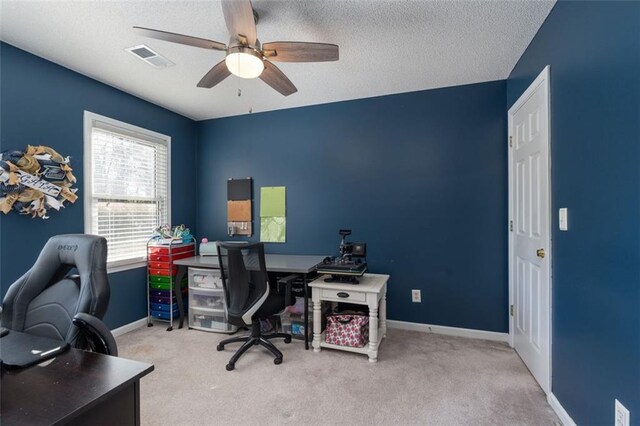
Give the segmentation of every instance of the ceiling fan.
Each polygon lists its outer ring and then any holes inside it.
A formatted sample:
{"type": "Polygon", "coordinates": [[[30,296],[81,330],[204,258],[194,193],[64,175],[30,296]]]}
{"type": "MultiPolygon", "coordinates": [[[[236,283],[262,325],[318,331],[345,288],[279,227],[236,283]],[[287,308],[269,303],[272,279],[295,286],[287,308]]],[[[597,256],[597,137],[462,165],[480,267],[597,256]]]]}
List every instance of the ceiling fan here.
{"type": "Polygon", "coordinates": [[[207,72],[196,86],[210,89],[232,74],[249,79],[258,77],[285,97],[295,93],[297,89],[281,70],[274,65],[271,61],[290,62],[313,62],[336,61],[339,57],[339,46],[332,44],[305,42],[272,42],[261,44],[257,38],[256,27],[258,15],[253,9],[250,0],[222,0],[222,8],[227,28],[230,34],[229,46],[221,42],[153,29],[134,26],[135,30],[142,35],[170,42],[226,52],[226,58],[207,72]]]}

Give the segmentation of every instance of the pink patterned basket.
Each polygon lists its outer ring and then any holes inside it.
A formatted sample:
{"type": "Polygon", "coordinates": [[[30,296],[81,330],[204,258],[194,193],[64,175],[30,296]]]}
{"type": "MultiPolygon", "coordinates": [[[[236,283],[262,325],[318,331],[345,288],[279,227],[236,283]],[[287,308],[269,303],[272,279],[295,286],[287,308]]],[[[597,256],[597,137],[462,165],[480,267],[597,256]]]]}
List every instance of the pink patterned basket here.
{"type": "Polygon", "coordinates": [[[343,346],[356,347],[363,347],[368,343],[369,333],[369,317],[364,315],[335,314],[327,316],[327,323],[325,335],[325,339],[327,343],[343,346]]]}

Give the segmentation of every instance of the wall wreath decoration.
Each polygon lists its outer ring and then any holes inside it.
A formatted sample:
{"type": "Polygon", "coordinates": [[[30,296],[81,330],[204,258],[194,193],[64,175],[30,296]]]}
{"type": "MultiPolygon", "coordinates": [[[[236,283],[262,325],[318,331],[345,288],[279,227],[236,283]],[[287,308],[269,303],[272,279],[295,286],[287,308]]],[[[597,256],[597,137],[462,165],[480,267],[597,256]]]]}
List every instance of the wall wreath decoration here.
{"type": "Polygon", "coordinates": [[[47,219],[47,209],[52,208],[56,210],[63,208],[65,201],[73,203],[79,198],[76,194],[77,188],[71,188],[76,181],[70,166],[70,158],[62,156],[50,147],[29,145],[25,151],[12,150],[0,152],[0,211],[7,215],[12,209],[23,215],[29,215],[33,218],[47,219]]]}

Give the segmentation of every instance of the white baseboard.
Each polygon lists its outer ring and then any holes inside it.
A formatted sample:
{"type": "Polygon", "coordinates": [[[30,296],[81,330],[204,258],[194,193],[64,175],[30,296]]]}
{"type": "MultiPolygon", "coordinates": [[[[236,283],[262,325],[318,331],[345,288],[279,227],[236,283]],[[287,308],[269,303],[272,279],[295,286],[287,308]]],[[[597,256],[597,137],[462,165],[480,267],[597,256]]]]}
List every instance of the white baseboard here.
{"type": "Polygon", "coordinates": [[[452,327],[409,322],[393,320],[387,320],[387,326],[391,328],[440,334],[454,336],[471,338],[504,342],[509,342],[509,334],[505,333],[495,332],[480,330],[452,327]]]}
{"type": "Polygon", "coordinates": [[[136,329],[143,327],[147,325],[147,317],[145,317],[115,329],[111,331],[114,337],[118,337],[136,329]]]}
{"type": "Polygon", "coordinates": [[[558,400],[553,393],[549,393],[547,397],[548,402],[554,411],[561,421],[564,426],[576,426],[576,424],[562,406],[558,400]]]}

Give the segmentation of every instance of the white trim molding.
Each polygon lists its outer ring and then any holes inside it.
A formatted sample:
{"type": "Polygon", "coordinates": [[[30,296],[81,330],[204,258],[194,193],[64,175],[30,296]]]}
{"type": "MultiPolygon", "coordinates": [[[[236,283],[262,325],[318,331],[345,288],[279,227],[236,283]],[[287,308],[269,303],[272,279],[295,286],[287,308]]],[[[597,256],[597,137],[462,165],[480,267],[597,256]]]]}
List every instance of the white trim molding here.
{"type": "Polygon", "coordinates": [[[551,407],[559,418],[563,425],[564,426],[577,426],[576,424],[566,411],[552,392],[550,392],[547,397],[547,400],[551,407]]]}
{"type": "Polygon", "coordinates": [[[127,333],[143,327],[147,326],[147,317],[145,317],[115,329],[111,331],[111,332],[114,337],[118,337],[123,335],[127,333]]]}
{"type": "Polygon", "coordinates": [[[509,333],[492,332],[490,331],[462,328],[427,324],[401,321],[395,320],[387,320],[387,327],[392,328],[415,331],[461,337],[488,340],[492,341],[507,342],[509,341],[509,333]]]}

